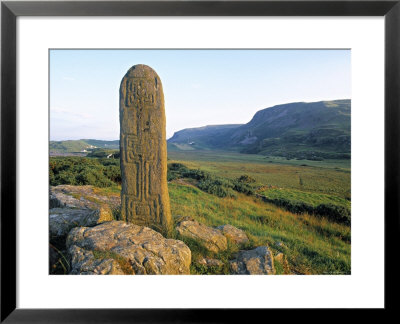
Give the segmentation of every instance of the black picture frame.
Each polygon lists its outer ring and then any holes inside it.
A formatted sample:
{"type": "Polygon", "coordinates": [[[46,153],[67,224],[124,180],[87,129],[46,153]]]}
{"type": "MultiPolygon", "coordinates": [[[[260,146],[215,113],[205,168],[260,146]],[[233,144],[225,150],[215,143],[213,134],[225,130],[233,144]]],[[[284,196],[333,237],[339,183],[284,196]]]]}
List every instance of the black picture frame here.
{"type": "Polygon", "coordinates": [[[173,309],[16,309],[16,276],[16,123],[16,17],[21,16],[384,16],[385,20],[385,310],[396,310],[395,291],[399,283],[395,264],[398,254],[396,240],[399,236],[400,221],[399,168],[400,145],[399,141],[400,113],[400,0],[366,1],[351,0],[347,1],[322,0],[306,1],[265,0],[257,1],[166,1],[1,1],[1,268],[1,322],[10,323],[114,323],[174,322],[178,323],[205,322],[234,322],[245,312],[251,312],[251,319],[264,315],[265,310],[217,309],[212,310],[173,309]]]}

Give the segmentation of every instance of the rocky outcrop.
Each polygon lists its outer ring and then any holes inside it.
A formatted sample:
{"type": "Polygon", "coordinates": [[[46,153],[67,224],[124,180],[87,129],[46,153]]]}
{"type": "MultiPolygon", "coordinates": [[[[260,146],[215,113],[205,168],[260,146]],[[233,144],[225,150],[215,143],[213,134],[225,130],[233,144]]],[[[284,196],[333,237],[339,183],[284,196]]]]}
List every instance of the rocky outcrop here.
{"type": "Polygon", "coordinates": [[[271,275],[276,273],[274,265],[274,260],[273,255],[271,251],[268,246],[261,246],[252,250],[244,251],[239,252],[236,259],[231,261],[230,264],[231,270],[233,274],[260,274],[271,275]]]}
{"type": "Polygon", "coordinates": [[[112,274],[120,274],[121,271],[126,274],[189,274],[191,259],[191,251],[182,241],[170,239],[166,239],[159,233],[149,228],[119,221],[111,221],[90,228],[86,227],[75,227],[69,234],[67,240],[67,246],[71,259],[71,274],[78,274],[82,273],[87,274],[97,273],[112,274]]]}
{"type": "Polygon", "coordinates": [[[111,210],[105,206],[96,210],[86,209],[58,208],[53,208],[49,210],[49,224],[50,238],[63,237],[67,235],[72,228],[79,226],[91,227],[104,222],[113,220],[113,216],[111,210]]]}
{"type": "Polygon", "coordinates": [[[50,201],[49,218],[50,240],[61,239],[65,240],[66,236],[72,228],[80,226],[89,227],[97,225],[101,223],[114,220],[114,214],[118,209],[120,205],[120,196],[116,194],[109,195],[99,194],[98,189],[91,186],[58,185],[60,186],[50,186],[50,201]]]}
{"type": "Polygon", "coordinates": [[[189,218],[185,218],[177,224],[176,230],[180,236],[192,239],[198,242],[208,250],[212,252],[216,253],[227,250],[227,239],[219,230],[209,227],[189,218]]]}
{"type": "Polygon", "coordinates": [[[83,186],[61,185],[50,187],[50,195],[49,200],[50,208],[69,208],[88,209],[97,210],[104,206],[107,206],[111,209],[120,207],[121,199],[119,194],[106,195],[98,193],[94,187],[89,185],[83,186]]]}
{"type": "Polygon", "coordinates": [[[249,242],[249,240],[245,232],[231,225],[227,224],[228,225],[222,225],[215,228],[219,230],[220,230],[223,235],[229,240],[233,243],[239,245],[244,244],[249,242]]]}

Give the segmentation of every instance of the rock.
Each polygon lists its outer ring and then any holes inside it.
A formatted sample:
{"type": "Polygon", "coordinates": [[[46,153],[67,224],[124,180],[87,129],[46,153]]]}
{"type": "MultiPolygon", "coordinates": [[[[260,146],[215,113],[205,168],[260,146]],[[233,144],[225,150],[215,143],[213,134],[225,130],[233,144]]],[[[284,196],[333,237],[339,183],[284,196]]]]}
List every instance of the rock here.
{"type": "Polygon", "coordinates": [[[282,263],[283,263],[286,258],[285,257],[283,253],[279,253],[274,256],[274,260],[279,262],[282,263]]]}
{"type": "Polygon", "coordinates": [[[113,220],[113,214],[111,208],[115,209],[119,208],[120,203],[120,199],[119,195],[103,195],[96,193],[93,186],[82,186],[61,185],[50,187],[50,198],[49,221],[50,238],[53,239],[66,236],[72,228],[79,226],[91,227],[104,222],[113,220]]]}
{"type": "Polygon", "coordinates": [[[236,259],[230,262],[232,273],[237,274],[264,274],[268,275],[276,273],[274,266],[274,261],[272,253],[268,247],[269,246],[260,246],[255,249],[246,251],[240,251],[238,254],[236,259]]]}
{"type": "Polygon", "coordinates": [[[111,271],[119,271],[114,262],[111,267],[111,259],[117,262],[124,273],[141,274],[190,274],[191,251],[182,241],[164,238],[161,234],[149,228],[121,221],[112,221],[95,226],[90,228],[86,227],[75,227],[69,234],[67,240],[67,245],[71,259],[71,266],[74,270],[73,274],[82,273],[88,273],[100,265],[103,272],[108,273],[105,269],[115,269],[111,271]],[[97,260],[102,260],[107,263],[102,263],[97,260]]]}
{"type": "Polygon", "coordinates": [[[103,195],[95,192],[95,189],[91,185],[83,186],[59,185],[59,186],[50,186],[50,208],[69,208],[88,209],[97,210],[107,206],[106,208],[110,209],[119,208],[121,201],[119,194],[103,195]]]}
{"type": "Polygon", "coordinates": [[[197,264],[208,267],[212,267],[219,268],[223,267],[224,263],[221,261],[217,259],[205,258],[199,258],[201,259],[197,260],[197,264]]]}
{"type": "Polygon", "coordinates": [[[112,275],[121,275],[125,274],[121,268],[120,264],[115,260],[111,258],[95,258],[93,252],[80,248],[74,245],[68,250],[71,256],[71,260],[72,268],[70,274],[85,275],[103,275],[107,274],[112,275]]]}
{"type": "Polygon", "coordinates": [[[49,224],[50,238],[53,239],[57,237],[65,237],[73,227],[82,226],[88,227],[97,225],[104,222],[113,220],[112,211],[105,206],[97,210],[85,209],[57,208],[53,208],[49,210],[49,224]]]}
{"type": "Polygon", "coordinates": [[[130,68],[121,81],[120,90],[120,159],[122,183],[121,200],[121,220],[143,226],[149,226],[163,233],[170,233],[172,229],[172,221],[167,182],[167,158],[166,135],[166,122],[163,90],[160,78],[154,70],[147,66],[140,64],[130,68]]]}
{"type": "Polygon", "coordinates": [[[187,218],[178,223],[176,230],[182,237],[186,237],[194,240],[198,242],[204,246],[209,251],[217,253],[221,251],[225,251],[227,248],[227,240],[225,236],[221,234],[219,230],[209,227],[198,222],[192,219],[187,218]]]}
{"type": "Polygon", "coordinates": [[[245,232],[231,225],[227,224],[228,225],[223,225],[216,227],[219,231],[220,230],[223,235],[233,243],[238,245],[247,243],[249,240],[245,232]]]}

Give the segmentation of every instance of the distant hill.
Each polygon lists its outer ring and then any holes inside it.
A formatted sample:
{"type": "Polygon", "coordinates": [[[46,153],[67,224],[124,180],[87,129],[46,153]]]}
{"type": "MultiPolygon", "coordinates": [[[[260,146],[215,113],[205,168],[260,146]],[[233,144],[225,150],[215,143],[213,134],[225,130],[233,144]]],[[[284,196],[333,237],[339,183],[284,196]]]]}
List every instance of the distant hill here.
{"type": "Polygon", "coordinates": [[[351,100],[336,100],[308,103],[302,102],[279,105],[258,111],[249,123],[242,125],[225,125],[207,126],[199,128],[186,129],[176,132],[173,137],[168,140],[169,147],[177,150],[194,149],[218,149],[233,150],[245,153],[252,153],[283,156],[290,158],[306,158],[310,159],[331,158],[349,158],[351,145],[351,100]]]}
{"type": "Polygon", "coordinates": [[[51,154],[58,153],[64,154],[67,153],[75,153],[82,152],[82,153],[90,151],[97,148],[114,149],[119,149],[119,140],[109,141],[98,140],[92,139],[82,139],[80,140],[54,141],[50,141],[49,148],[51,154]]]}
{"type": "Polygon", "coordinates": [[[197,128],[192,128],[184,129],[175,133],[168,141],[168,145],[169,149],[193,150],[194,149],[209,149],[222,148],[229,144],[230,140],[230,136],[243,124],[229,124],[225,125],[213,125],[205,126],[197,128]]]}
{"type": "Polygon", "coordinates": [[[99,148],[114,149],[119,149],[119,140],[114,140],[110,141],[91,139],[86,139],[82,140],[91,145],[95,146],[99,148]]]}

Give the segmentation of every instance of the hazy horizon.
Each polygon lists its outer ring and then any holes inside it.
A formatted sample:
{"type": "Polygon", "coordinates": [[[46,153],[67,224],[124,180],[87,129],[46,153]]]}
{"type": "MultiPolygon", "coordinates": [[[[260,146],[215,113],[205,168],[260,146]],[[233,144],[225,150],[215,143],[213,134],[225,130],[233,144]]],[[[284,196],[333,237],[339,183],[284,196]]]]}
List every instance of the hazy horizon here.
{"type": "Polygon", "coordinates": [[[160,76],[164,89],[167,126],[167,139],[181,129],[226,124],[244,124],[250,121],[257,111],[277,105],[295,102],[309,102],[351,99],[351,50],[50,50],[50,141],[89,139],[108,140],[117,140],[119,136],[119,89],[120,81],[131,66],[137,64],[145,64],[151,66],[160,76]]]}

